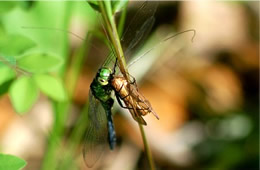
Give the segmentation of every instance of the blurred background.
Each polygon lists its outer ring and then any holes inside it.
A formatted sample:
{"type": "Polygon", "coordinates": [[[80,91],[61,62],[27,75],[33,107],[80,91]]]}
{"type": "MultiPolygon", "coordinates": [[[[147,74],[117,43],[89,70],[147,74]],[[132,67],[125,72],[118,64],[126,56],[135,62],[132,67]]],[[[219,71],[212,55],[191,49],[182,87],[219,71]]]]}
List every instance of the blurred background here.
{"type": "MultiPolygon", "coordinates": [[[[144,117],[148,124],[145,129],[157,169],[170,170],[202,169],[227,170],[259,170],[259,2],[241,1],[198,1],[194,2],[184,1],[177,2],[160,2],[155,15],[156,21],[149,36],[132,55],[137,57],[153,48],[150,52],[129,67],[129,71],[137,80],[141,93],[148,99],[159,116],[160,121],[150,114],[144,117]],[[189,29],[196,29],[196,35],[192,42],[193,32],[184,33],[163,42],[166,37],[189,29]]],[[[38,45],[32,51],[42,51],[52,53],[63,59],[63,65],[49,74],[61,77],[69,97],[69,101],[61,102],[54,101],[45,95],[41,93],[36,102],[30,110],[22,115],[17,114],[11,103],[8,92],[0,94],[0,152],[19,156],[27,161],[26,170],[45,169],[88,169],[83,161],[82,152],[86,123],[86,115],[89,86],[101,64],[104,60],[109,51],[105,43],[100,19],[95,11],[84,1],[70,2],[22,1],[20,2],[0,2],[0,26],[9,34],[19,34],[30,38],[38,45]],[[93,36],[88,37],[90,32],[94,32],[93,36]],[[71,34],[81,36],[82,40],[71,34]],[[31,27],[43,27],[41,29],[31,27]]],[[[130,169],[149,169],[137,123],[133,120],[128,111],[121,109],[117,104],[114,108],[114,118],[118,141],[118,145],[114,151],[106,151],[93,169],[130,169]]],[[[127,13],[126,26],[141,4],[137,2],[129,2],[127,13]]]]}

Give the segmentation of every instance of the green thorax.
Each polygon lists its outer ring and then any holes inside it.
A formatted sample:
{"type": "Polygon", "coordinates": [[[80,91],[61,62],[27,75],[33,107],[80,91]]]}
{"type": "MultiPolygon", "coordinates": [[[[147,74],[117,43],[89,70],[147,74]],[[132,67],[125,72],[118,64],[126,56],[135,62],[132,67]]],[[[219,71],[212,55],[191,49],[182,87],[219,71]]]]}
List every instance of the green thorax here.
{"type": "Polygon", "coordinates": [[[111,93],[112,89],[110,84],[109,83],[110,77],[111,79],[112,71],[108,68],[100,68],[95,78],[91,84],[90,87],[94,96],[99,100],[102,102],[107,102],[107,100],[111,97],[111,93]]]}

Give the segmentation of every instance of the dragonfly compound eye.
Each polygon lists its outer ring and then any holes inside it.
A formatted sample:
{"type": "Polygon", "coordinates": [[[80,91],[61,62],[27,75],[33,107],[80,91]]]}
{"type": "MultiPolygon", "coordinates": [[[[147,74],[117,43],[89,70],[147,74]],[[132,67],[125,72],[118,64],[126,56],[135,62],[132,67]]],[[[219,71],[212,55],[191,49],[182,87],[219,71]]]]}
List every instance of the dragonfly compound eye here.
{"type": "Polygon", "coordinates": [[[106,78],[109,77],[112,72],[109,68],[103,68],[99,70],[101,71],[99,73],[100,77],[106,78]]]}

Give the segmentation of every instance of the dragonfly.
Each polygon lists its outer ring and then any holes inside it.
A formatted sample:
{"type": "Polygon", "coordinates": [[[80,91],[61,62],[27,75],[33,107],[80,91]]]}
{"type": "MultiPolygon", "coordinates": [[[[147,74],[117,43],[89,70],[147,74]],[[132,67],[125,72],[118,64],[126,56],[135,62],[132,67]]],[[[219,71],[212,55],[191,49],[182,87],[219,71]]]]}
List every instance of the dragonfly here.
{"type": "MultiPolygon", "coordinates": [[[[119,104],[122,107],[129,110],[133,118],[138,122],[143,125],[147,124],[142,117],[151,112],[158,120],[159,118],[149,102],[138,90],[135,79],[132,77],[130,84],[120,73],[118,63],[113,51],[106,59],[97,73],[90,86],[89,95],[88,124],[83,151],[84,161],[88,167],[92,167],[97,161],[99,159],[108,143],[111,150],[115,149],[116,141],[116,134],[113,121],[112,112],[112,107],[114,103],[112,96],[113,91],[119,104]]],[[[157,8],[158,4],[157,2],[152,2],[146,1],[140,7],[128,26],[121,39],[121,41],[126,59],[128,59],[131,51],[135,49],[138,44],[144,40],[150,31],[155,21],[154,14],[157,8]]]]}
{"type": "MultiPolygon", "coordinates": [[[[90,86],[89,94],[88,123],[83,152],[84,161],[88,167],[93,167],[104,151],[108,143],[111,150],[115,149],[116,141],[116,134],[113,121],[112,110],[114,100],[111,95],[113,91],[118,103],[121,107],[129,110],[134,120],[143,125],[147,125],[146,121],[142,117],[150,113],[152,113],[158,120],[159,117],[152,107],[149,101],[139,92],[135,78],[128,73],[131,79],[130,83],[120,72],[120,65],[117,64],[117,59],[112,51],[101,66],[90,86]]],[[[146,37],[149,33],[155,21],[154,15],[158,5],[158,2],[145,1],[140,7],[128,26],[121,39],[121,41],[127,62],[128,62],[130,58],[129,55],[146,37]]],[[[173,35],[165,39],[136,59],[144,56],[163,42],[183,33],[192,31],[194,34],[192,38],[192,42],[195,35],[195,30],[191,29],[173,35]]],[[[137,60],[127,65],[132,66],[137,60]]]]}

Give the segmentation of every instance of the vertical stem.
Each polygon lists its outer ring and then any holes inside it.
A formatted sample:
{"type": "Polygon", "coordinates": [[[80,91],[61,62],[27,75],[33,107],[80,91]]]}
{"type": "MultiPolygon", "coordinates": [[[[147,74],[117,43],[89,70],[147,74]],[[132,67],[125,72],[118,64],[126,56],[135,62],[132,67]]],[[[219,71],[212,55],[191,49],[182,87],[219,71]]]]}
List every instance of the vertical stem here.
{"type": "MultiPolygon", "coordinates": [[[[48,143],[41,169],[45,170],[46,169],[51,170],[55,170],[58,164],[58,153],[59,149],[61,146],[61,142],[62,138],[64,135],[64,126],[68,116],[68,112],[70,104],[70,102],[68,101],[58,103],[54,101],[52,101],[52,105],[54,117],[54,121],[52,130],[48,139],[48,143]]],[[[68,55],[68,42],[69,44],[68,36],[64,37],[62,54],[64,58],[66,64],[59,70],[59,74],[64,78],[65,72],[66,72],[68,55]]],[[[74,3],[72,2],[66,2],[64,6],[65,10],[64,11],[64,18],[65,18],[63,22],[64,26],[64,28],[67,28],[69,24],[72,8],[74,3]]]]}
{"type": "Polygon", "coordinates": [[[90,47],[90,43],[92,36],[89,32],[88,32],[83,43],[83,44],[77,52],[73,55],[71,63],[71,67],[68,72],[66,77],[66,81],[69,97],[72,98],[76,85],[79,75],[85,60],[86,60],[85,54],[88,53],[90,47]]]}
{"type": "MultiPolygon", "coordinates": [[[[121,72],[127,81],[130,83],[130,80],[129,75],[127,70],[126,65],[125,59],[121,44],[117,29],[112,12],[111,5],[110,1],[99,1],[99,4],[101,11],[102,16],[105,23],[105,27],[108,33],[109,38],[113,46],[116,53],[116,56],[118,60],[120,67],[119,67],[121,72]]],[[[140,123],[138,123],[144,145],[145,152],[147,156],[149,163],[150,168],[151,170],[155,170],[155,166],[153,160],[145,134],[143,127],[140,123]]]]}
{"type": "Polygon", "coordinates": [[[146,138],[143,126],[139,123],[138,123],[142,138],[144,146],[144,150],[147,156],[149,163],[150,168],[151,170],[155,170],[155,167],[152,155],[150,150],[149,145],[146,138]]]}
{"type": "Polygon", "coordinates": [[[105,23],[106,29],[108,32],[109,39],[110,39],[116,53],[116,56],[118,60],[120,67],[119,67],[121,72],[126,79],[127,80],[129,81],[130,80],[128,72],[126,68],[126,64],[124,55],[120,41],[120,39],[118,35],[116,26],[112,13],[110,1],[99,1],[99,5],[101,9],[101,13],[105,23]]]}
{"type": "MultiPolygon", "coordinates": [[[[87,119],[88,103],[85,103],[85,104],[75,125],[68,139],[68,143],[66,144],[66,148],[63,154],[63,157],[60,163],[59,167],[64,170],[69,169],[73,169],[73,165],[74,167],[73,161],[78,153],[77,147],[81,144],[82,137],[84,136],[85,130],[87,127],[87,119]]],[[[76,87],[76,83],[78,79],[81,70],[83,66],[83,64],[86,59],[85,55],[89,52],[90,43],[92,38],[92,34],[88,32],[86,37],[82,45],[78,51],[76,51],[72,58],[74,59],[71,63],[71,67],[70,71],[67,76],[68,77],[66,82],[68,83],[67,90],[68,88],[70,98],[72,98],[74,92],[76,87]]]]}
{"type": "Polygon", "coordinates": [[[127,12],[127,8],[124,8],[121,13],[120,19],[119,20],[118,27],[117,28],[119,37],[122,38],[122,36],[124,28],[125,21],[127,12]]]}

